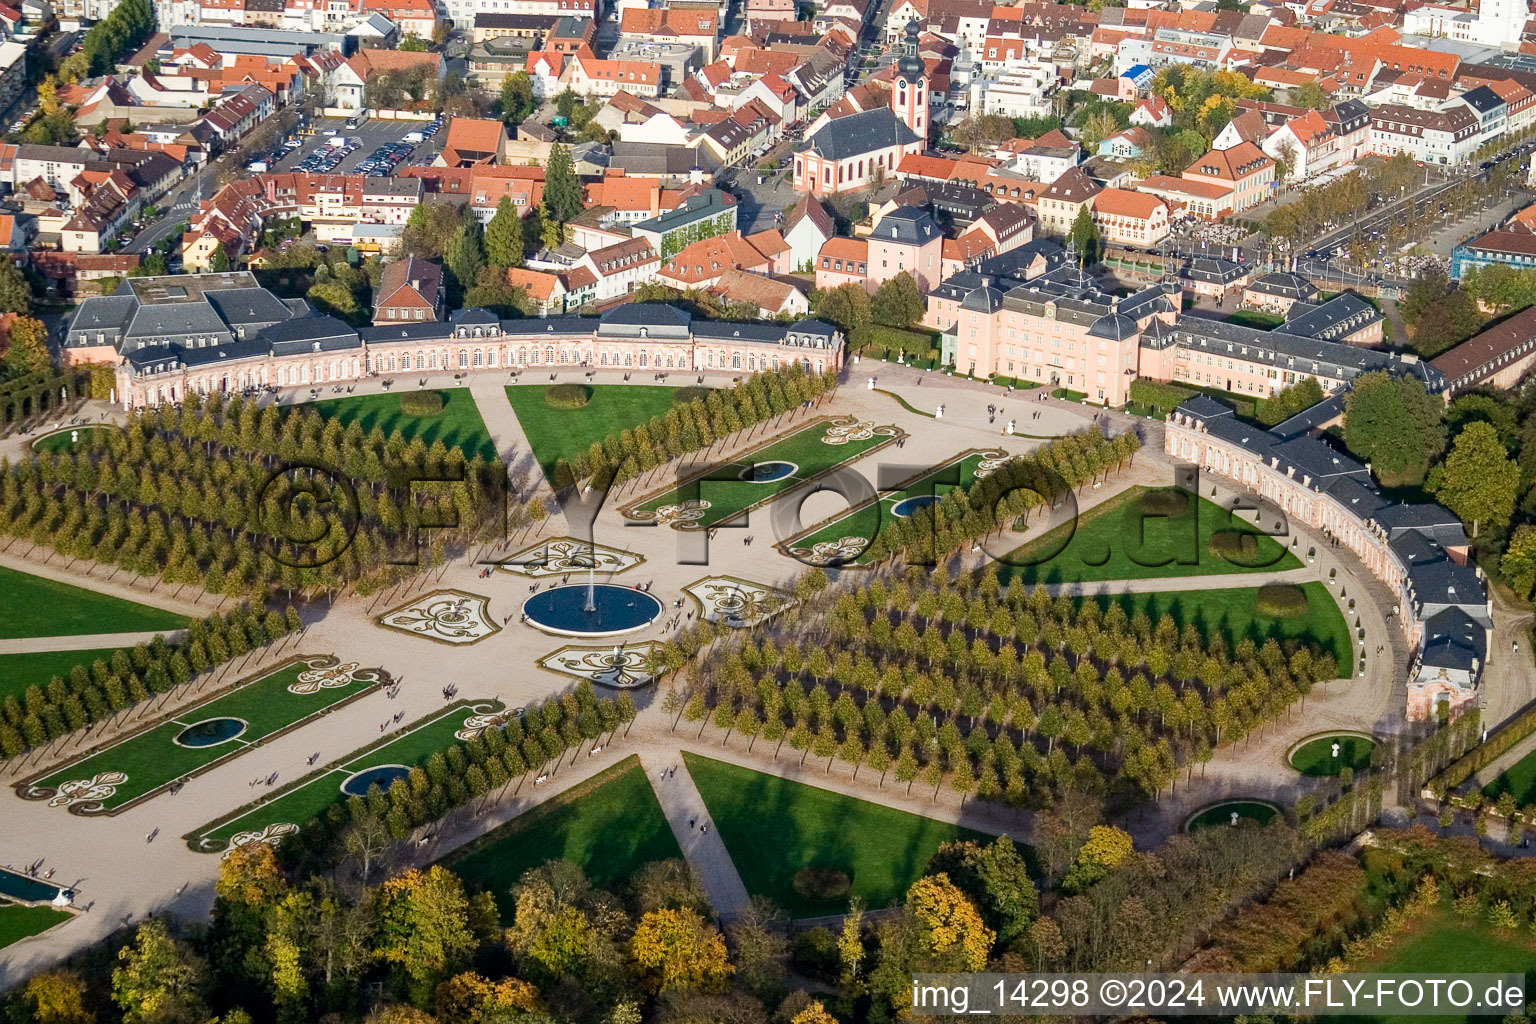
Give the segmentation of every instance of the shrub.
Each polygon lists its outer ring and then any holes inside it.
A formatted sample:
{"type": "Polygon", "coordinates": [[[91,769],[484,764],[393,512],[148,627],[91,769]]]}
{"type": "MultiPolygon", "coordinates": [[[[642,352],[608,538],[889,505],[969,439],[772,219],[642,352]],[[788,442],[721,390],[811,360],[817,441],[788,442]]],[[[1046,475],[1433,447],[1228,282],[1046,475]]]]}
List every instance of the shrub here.
{"type": "Polygon", "coordinates": [[[792,961],[797,971],[810,977],[828,981],[836,981],[839,976],[840,962],[836,939],[828,928],[818,926],[795,934],[791,942],[792,961]]]}
{"type": "Polygon", "coordinates": [[[1185,492],[1171,488],[1164,488],[1144,493],[1139,500],[1139,508],[1144,515],[1177,516],[1184,514],[1189,509],[1189,497],[1185,492]]]}
{"type": "Polygon", "coordinates": [[[443,394],[438,391],[419,391],[417,392],[402,392],[399,396],[399,409],[404,414],[414,416],[433,416],[441,413],[446,405],[443,394]]]}
{"type": "Polygon", "coordinates": [[[545,404],[552,408],[564,410],[572,410],[582,408],[589,403],[592,392],[588,386],[577,384],[557,384],[548,387],[545,393],[545,404]]]}
{"type": "Polygon", "coordinates": [[[672,401],[674,405],[682,405],[695,401],[704,401],[713,389],[705,386],[687,386],[678,388],[673,397],[672,401]]]}
{"type": "Polygon", "coordinates": [[[847,874],[837,869],[812,865],[801,869],[794,876],[792,885],[796,893],[809,900],[820,901],[831,901],[846,898],[852,882],[847,874]]]}
{"type": "Polygon", "coordinates": [[[1129,398],[1132,403],[1145,406],[1160,412],[1167,413],[1187,399],[1192,397],[1198,392],[1176,385],[1148,380],[1136,380],[1130,385],[1129,398]]]}
{"type": "Polygon", "coordinates": [[[1208,549],[1211,554],[1232,563],[1240,565],[1251,565],[1255,563],[1259,553],[1257,537],[1250,533],[1228,530],[1215,532],[1210,538],[1208,549]]]}
{"type": "Polygon", "coordinates": [[[1290,618],[1303,616],[1307,613],[1308,605],[1305,593],[1300,587],[1288,584],[1269,584],[1260,587],[1255,600],[1256,610],[1262,615],[1273,618],[1290,618]]]}

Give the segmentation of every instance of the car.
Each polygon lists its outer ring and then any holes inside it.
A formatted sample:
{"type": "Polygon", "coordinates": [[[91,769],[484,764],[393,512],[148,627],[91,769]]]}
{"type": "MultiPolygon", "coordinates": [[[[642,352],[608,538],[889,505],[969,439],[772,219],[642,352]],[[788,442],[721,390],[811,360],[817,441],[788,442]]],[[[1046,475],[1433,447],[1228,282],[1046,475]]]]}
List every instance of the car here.
{"type": "Polygon", "coordinates": [[[320,133],[327,138],[332,138],[338,136],[339,134],[338,130],[333,128],[327,128],[320,133]]]}

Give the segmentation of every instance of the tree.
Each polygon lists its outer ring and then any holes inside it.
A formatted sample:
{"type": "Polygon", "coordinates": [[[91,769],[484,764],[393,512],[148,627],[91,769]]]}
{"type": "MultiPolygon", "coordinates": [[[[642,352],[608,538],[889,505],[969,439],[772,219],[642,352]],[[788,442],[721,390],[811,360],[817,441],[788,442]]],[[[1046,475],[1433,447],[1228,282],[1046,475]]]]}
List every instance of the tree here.
{"type": "Polygon", "coordinates": [[[505,269],[492,265],[481,269],[472,287],[465,293],[463,302],[466,307],[481,307],[489,309],[506,318],[529,315],[532,307],[527,290],[509,283],[505,269]]]}
{"type": "Polygon", "coordinates": [[[1100,237],[1098,230],[1092,219],[1088,204],[1084,203],[1080,208],[1069,233],[1069,240],[1080,254],[1085,265],[1091,265],[1097,261],[1099,255],[1100,237]]]}
{"type": "Polygon", "coordinates": [[[451,238],[444,254],[444,264],[452,276],[454,283],[461,293],[472,287],[485,261],[479,226],[462,225],[451,238]]]}
{"type": "Polygon", "coordinates": [[[484,243],[486,259],[491,267],[501,268],[522,267],[524,259],[524,253],[521,220],[509,196],[503,195],[499,201],[495,212],[485,230],[484,243]]]}
{"type": "Polygon", "coordinates": [[[31,309],[31,290],[26,278],[10,257],[0,258],[0,313],[15,313],[23,315],[29,314],[31,309]]]}
{"type": "Polygon", "coordinates": [[[943,873],[975,903],[988,927],[996,931],[1000,943],[1009,944],[1024,933],[1039,911],[1038,895],[1023,858],[1010,838],[1006,835],[984,845],[969,840],[943,843],[927,864],[925,874],[943,873]]]}
{"type": "Polygon", "coordinates": [[[536,106],[533,95],[533,85],[530,77],[526,71],[518,70],[504,79],[500,94],[501,114],[503,121],[513,125],[524,120],[532,113],[536,106]]]}
{"type": "Polygon", "coordinates": [[[344,319],[354,316],[358,311],[356,299],[350,288],[336,281],[329,281],[312,285],[306,293],[306,298],[322,311],[344,319]]]}
{"type": "Polygon", "coordinates": [[[1412,377],[1394,378],[1384,371],[1377,371],[1357,377],[1353,390],[1345,397],[1344,442],[1352,453],[1371,464],[1379,479],[1390,487],[1422,480],[1431,460],[1443,450],[1447,431],[1443,423],[1444,403],[1439,397],[1428,395],[1422,382],[1412,377]]]}
{"type": "Polygon", "coordinates": [[[631,955],[644,976],[647,986],[654,992],[677,990],[707,992],[721,990],[733,972],[723,937],[692,910],[660,909],[645,914],[638,923],[630,944],[631,955]]]}
{"type": "Polygon", "coordinates": [[[861,284],[851,282],[816,293],[815,311],[818,316],[831,322],[849,332],[869,324],[871,319],[871,301],[868,293],[861,284]]]}
{"type": "Polygon", "coordinates": [[[48,333],[45,323],[30,317],[19,317],[10,326],[8,346],[4,358],[6,370],[11,374],[17,376],[47,369],[51,363],[48,345],[48,333]]]}
{"type": "Polygon", "coordinates": [[[210,272],[219,273],[228,272],[231,267],[231,258],[223,242],[218,242],[209,258],[208,264],[210,272]]]}
{"type": "Polygon", "coordinates": [[[1081,128],[1081,143],[1084,148],[1091,151],[1097,149],[1100,142],[1119,131],[1121,127],[1113,113],[1105,109],[1096,109],[1085,118],[1081,128]]]}
{"type": "Polygon", "coordinates": [[[982,970],[986,963],[996,935],[986,926],[976,908],[965,894],[950,881],[947,875],[940,873],[919,879],[908,889],[906,911],[909,919],[916,928],[929,969],[950,972],[982,970]]]}
{"type": "Polygon", "coordinates": [[[1515,530],[1499,563],[1499,569],[1505,583],[1523,597],[1529,598],[1536,587],[1536,526],[1523,524],[1515,530]]]}
{"type": "Polygon", "coordinates": [[[1439,474],[1436,496],[1465,523],[1470,523],[1472,536],[1477,537],[1481,525],[1503,526],[1508,523],[1513,513],[1519,485],[1519,466],[1510,458],[1494,427],[1486,422],[1473,422],[1466,425],[1456,436],[1439,474]]]}
{"type": "Polygon", "coordinates": [[[888,326],[904,328],[920,320],[925,313],[925,305],[915,280],[909,272],[903,271],[879,285],[869,306],[874,321],[888,326]]]}
{"type": "Polygon", "coordinates": [[[32,976],[22,991],[19,1002],[27,1024],[93,1024],[95,1016],[85,1005],[86,984],[75,972],[67,969],[55,969],[32,976]]]}
{"type": "Polygon", "coordinates": [[[1310,110],[1325,110],[1332,106],[1332,100],[1316,81],[1307,81],[1290,91],[1290,101],[1291,105],[1310,110]]]}
{"type": "Polygon", "coordinates": [[[1063,882],[1064,887],[1070,890],[1080,890],[1098,881],[1130,857],[1133,852],[1132,839],[1128,833],[1114,826],[1097,825],[1090,827],[1087,839],[1079,849],[1076,857],[1063,882]]]}
{"type": "Polygon", "coordinates": [[[430,48],[430,43],[413,33],[408,33],[401,41],[398,46],[398,50],[405,52],[427,52],[430,48]]]}
{"type": "Polygon", "coordinates": [[[159,918],[149,918],[139,926],[132,942],[118,952],[118,965],[112,971],[112,997],[121,1010],[124,1024],[201,1024],[209,1017],[203,994],[209,980],[207,963],[169,934],[166,924],[159,918]]]}
{"type": "Polygon", "coordinates": [[[546,168],[542,204],[547,217],[562,225],[577,216],[584,208],[584,190],[576,173],[567,148],[558,144],[552,147],[546,168]]]}
{"type": "Polygon", "coordinates": [[[376,952],[379,959],[398,966],[407,979],[413,1001],[421,1005],[436,984],[465,964],[478,945],[471,921],[471,905],[457,876],[436,865],[424,872],[412,869],[380,885],[376,898],[379,925],[376,952]]]}

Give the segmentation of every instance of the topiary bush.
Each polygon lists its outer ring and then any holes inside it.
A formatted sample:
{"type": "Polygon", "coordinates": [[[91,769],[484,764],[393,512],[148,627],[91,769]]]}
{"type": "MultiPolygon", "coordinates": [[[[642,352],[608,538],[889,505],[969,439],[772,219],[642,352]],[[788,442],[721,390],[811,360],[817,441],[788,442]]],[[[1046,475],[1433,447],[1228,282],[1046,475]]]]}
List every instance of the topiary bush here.
{"type": "Polygon", "coordinates": [[[1300,587],[1289,584],[1267,584],[1259,588],[1255,601],[1256,610],[1262,615],[1273,618],[1295,618],[1305,615],[1309,609],[1305,593],[1300,587]]]}
{"type": "Polygon", "coordinates": [[[582,408],[589,403],[592,393],[591,388],[580,384],[556,384],[547,388],[545,394],[545,404],[553,409],[572,410],[582,408]]]}
{"type": "Polygon", "coordinates": [[[808,900],[828,902],[845,898],[850,890],[851,880],[845,872],[832,868],[812,865],[801,869],[793,877],[792,886],[796,893],[808,900]]]}
{"type": "Polygon", "coordinates": [[[1259,554],[1258,538],[1254,534],[1230,530],[1215,532],[1210,538],[1208,549],[1211,554],[1232,563],[1240,565],[1251,565],[1255,563],[1259,554]]]}
{"type": "Polygon", "coordinates": [[[402,392],[399,396],[399,408],[402,413],[413,416],[433,416],[441,413],[445,406],[445,398],[440,391],[419,391],[417,392],[402,392]]]}
{"type": "Polygon", "coordinates": [[[1184,514],[1189,509],[1189,497],[1185,492],[1171,488],[1164,488],[1144,493],[1139,499],[1139,508],[1144,515],[1177,516],[1184,514]]]}
{"type": "Polygon", "coordinates": [[[674,395],[672,401],[674,405],[682,405],[694,401],[704,401],[713,389],[705,386],[686,386],[678,388],[674,395]]]}

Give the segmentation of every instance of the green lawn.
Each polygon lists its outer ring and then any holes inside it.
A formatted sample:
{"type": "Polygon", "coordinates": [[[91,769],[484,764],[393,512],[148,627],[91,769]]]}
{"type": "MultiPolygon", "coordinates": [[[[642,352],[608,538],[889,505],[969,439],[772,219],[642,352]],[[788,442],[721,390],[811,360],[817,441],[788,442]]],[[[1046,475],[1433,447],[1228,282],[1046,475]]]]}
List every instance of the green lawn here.
{"type": "Polygon", "coordinates": [[[1483,792],[1492,800],[1496,800],[1506,791],[1514,794],[1519,805],[1523,807],[1536,802],[1536,750],[1533,750],[1485,786],[1483,792]]]}
{"type": "Polygon", "coordinates": [[[1252,821],[1265,826],[1279,813],[1272,805],[1255,801],[1234,800],[1221,803],[1206,809],[1189,820],[1187,830],[1192,832],[1201,829],[1215,827],[1231,827],[1231,814],[1235,811],[1239,814],[1240,824],[1244,820],[1252,821]]]}
{"type": "Polygon", "coordinates": [[[1172,516],[1155,516],[1142,511],[1141,497],[1152,492],[1150,488],[1134,487],[1008,554],[1003,579],[1047,583],[1169,578],[1234,573],[1266,573],[1298,567],[1301,563],[1274,539],[1260,534],[1257,555],[1251,565],[1238,565],[1212,553],[1207,547],[1213,534],[1225,531],[1257,533],[1251,520],[1230,518],[1228,511],[1204,499],[1178,492],[1195,501],[1195,510],[1172,516]]]}
{"type": "Polygon", "coordinates": [[[1307,742],[1291,753],[1289,760],[1292,767],[1305,775],[1318,776],[1336,776],[1345,766],[1357,773],[1370,766],[1371,755],[1376,743],[1364,737],[1345,733],[1323,735],[1307,742]],[[1332,747],[1335,742],[1339,743],[1340,751],[1338,758],[1333,756],[1332,747]]]}
{"type": "Polygon", "coordinates": [[[117,771],[128,775],[127,781],[115,786],[115,792],[100,802],[109,811],[216,761],[237,755],[269,736],[335,706],[377,684],[371,680],[353,679],[340,686],[325,687],[309,693],[294,693],[287,689],[308,666],[297,662],[196,707],[180,712],[177,718],[152,727],[32,782],[35,787],[53,789],[70,780],[88,779],[104,772],[117,771]],[[189,725],[220,718],[233,718],[247,722],[247,728],[237,738],[212,746],[188,747],[173,741],[189,725]]]}
{"type": "MultiPolygon", "coordinates": [[[[766,896],[794,916],[816,916],[844,911],[845,905],[809,901],[795,892],[792,882],[797,870],[813,865],[841,870],[851,879],[851,895],[861,897],[868,908],[881,908],[901,901],[941,842],[964,839],[986,842],[992,838],[961,827],[684,752],[684,761],[749,892],[766,896]]],[[[888,779],[887,785],[904,785],[888,779]]]]}
{"type": "Polygon", "coordinates": [[[168,631],[183,628],[188,620],[186,616],[6,568],[0,568],[0,593],[5,597],[0,603],[0,639],[127,632],[168,631]]]}
{"type": "Polygon", "coordinates": [[[72,915],[65,911],[43,906],[23,906],[12,904],[0,904],[0,949],[30,936],[38,934],[70,918],[72,915]]]}
{"type": "Polygon", "coordinates": [[[1353,678],[1355,653],[1348,624],[1326,585],[1319,581],[1300,585],[1308,603],[1308,615],[1289,618],[1274,618],[1262,615],[1256,609],[1257,587],[1115,595],[1096,598],[1105,610],[1112,601],[1120,604],[1129,617],[1142,610],[1155,622],[1164,614],[1170,615],[1180,627],[1192,622],[1208,637],[1220,630],[1231,647],[1246,636],[1258,644],[1271,637],[1279,641],[1293,638],[1310,640],[1336,656],[1340,678],[1353,678]]]}
{"type": "Polygon", "coordinates": [[[569,461],[611,435],[647,422],[653,417],[667,413],[679,388],[671,386],[624,385],[595,385],[590,387],[591,397],[587,405],[579,409],[567,410],[551,408],[544,399],[549,385],[514,385],[506,387],[506,393],[546,478],[553,481],[555,464],[562,458],[569,461]]]}
{"type": "Polygon", "coordinates": [[[698,478],[641,503],[634,508],[646,512],[692,500],[703,500],[710,504],[701,517],[691,522],[694,527],[703,528],[730,519],[827,470],[855,459],[893,440],[896,435],[894,427],[877,427],[866,436],[859,436],[841,443],[828,443],[825,438],[838,436],[828,420],[817,420],[786,436],[749,452],[732,462],[714,467],[706,474],[709,479],[698,478]],[[772,462],[791,462],[796,469],[786,478],[757,482],[741,478],[755,466],[772,462]]]}
{"type": "Polygon", "coordinates": [[[447,863],[458,875],[493,892],[504,920],[511,919],[510,891],[524,872],[556,858],[577,864],[597,886],[609,886],[626,880],[649,862],[681,857],[681,851],[639,762],[633,754],[596,776],[525,813],[454,854],[447,863]]]}
{"type": "Polygon", "coordinates": [[[983,454],[971,454],[955,460],[901,489],[880,495],[877,499],[847,512],[814,532],[793,541],[789,546],[798,558],[810,557],[813,564],[861,564],[867,560],[869,542],[875,539],[880,529],[898,517],[897,508],[910,516],[912,507],[901,505],[910,499],[926,500],[928,496],[942,497],[954,489],[968,487],[975,479],[976,468],[983,460],[983,454]],[[822,550],[829,553],[826,559],[817,558],[814,551],[818,544],[832,546],[822,550]],[[864,548],[855,556],[851,552],[864,548]]]}
{"type": "Polygon", "coordinates": [[[391,734],[384,739],[304,777],[253,805],[186,835],[189,845],[200,852],[223,852],[234,833],[245,831],[259,832],[273,824],[286,823],[301,826],[323,813],[330,805],[343,799],[342,784],[353,774],[375,767],[399,765],[409,767],[425,763],[434,753],[448,749],[455,741],[455,734],[471,715],[495,713],[503,709],[498,701],[465,701],[404,727],[403,732],[391,734]]]}
{"type": "Polygon", "coordinates": [[[1283,317],[1254,310],[1235,310],[1224,318],[1226,322],[1263,330],[1269,330],[1283,325],[1285,321],[1283,317]]]}
{"type": "Polygon", "coordinates": [[[387,437],[398,429],[408,442],[418,437],[428,446],[441,439],[445,446],[461,448],[467,457],[497,458],[497,452],[468,388],[443,389],[445,404],[442,412],[432,416],[415,416],[402,413],[399,407],[399,392],[325,400],[312,403],[314,409],[329,418],[334,418],[345,426],[355,421],[368,433],[377,425],[387,437]]]}
{"type": "Polygon", "coordinates": [[[88,667],[97,659],[109,660],[117,648],[25,653],[0,656],[0,700],[13,695],[20,699],[28,687],[34,685],[44,687],[56,676],[68,677],[75,666],[82,665],[88,667]]]}
{"type": "Polygon", "coordinates": [[[103,434],[117,430],[113,427],[92,426],[72,428],[54,432],[34,441],[32,447],[37,452],[55,453],[69,450],[75,446],[71,439],[73,434],[78,432],[81,441],[87,443],[96,439],[86,436],[99,432],[103,434]]]}
{"type": "MultiPolygon", "coordinates": [[[[1495,931],[1480,918],[1469,921],[1454,915],[1447,907],[1438,913],[1416,923],[1384,952],[1380,960],[1369,965],[1369,973],[1390,973],[1425,976],[1442,976],[1461,973],[1525,973],[1525,990],[1528,996],[1536,976],[1536,943],[1527,933],[1495,931]]],[[[1427,1024],[1456,1021],[1496,1021],[1498,1016],[1439,1015],[1435,1016],[1354,1015],[1347,1017],[1330,1017],[1321,1020],[1357,1024],[1427,1024]]]]}

